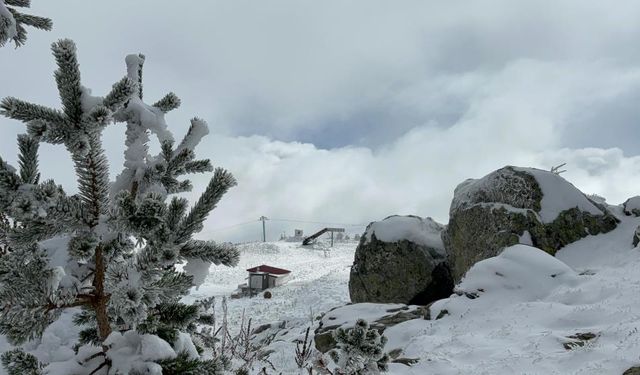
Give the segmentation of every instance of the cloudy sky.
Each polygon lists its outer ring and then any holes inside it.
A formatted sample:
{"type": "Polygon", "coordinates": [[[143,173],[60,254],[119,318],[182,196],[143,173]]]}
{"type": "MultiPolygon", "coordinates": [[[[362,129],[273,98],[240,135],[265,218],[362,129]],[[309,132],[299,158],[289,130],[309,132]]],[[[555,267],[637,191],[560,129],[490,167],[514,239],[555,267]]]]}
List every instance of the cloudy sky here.
{"type": "MultiPolygon", "coordinates": [[[[258,239],[262,233],[257,217],[352,225],[350,232],[362,231],[360,225],[395,213],[429,216],[446,223],[454,187],[468,177],[480,177],[507,164],[543,168],[567,162],[565,177],[585,192],[600,194],[613,204],[640,193],[640,48],[639,2],[631,1],[605,2],[580,0],[492,1],[321,1],[301,0],[253,1],[207,1],[113,0],[109,1],[33,0],[33,13],[53,18],[53,32],[30,31],[27,46],[16,50],[9,47],[0,50],[0,98],[9,95],[56,107],[60,105],[52,74],[55,68],[48,46],[56,39],[69,37],[77,42],[84,83],[100,96],[125,73],[124,58],[128,53],[145,53],[145,96],[150,102],[172,90],[182,98],[183,106],[167,118],[178,139],[187,129],[191,116],[207,119],[213,132],[199,149],[197,154],[231,170],[240,182],[208,220],[205,237],[237,241],[258,239]]],[[[43,145],[41,154],[43,174],[73,191],[75,181],[70,160],[62,147],[43,145]]],[[[15,136],[24,131],[24,124],[0,118],[0,147],[3,157],[14,163],[16,151],[15,136]]],[[[104,140],[115,176],[123,160],[123,124],[110,126],[104,140]]],[[[309,232],[324,224],[272,221],[267,224],[270,239],[299,227],[309,232]]],[[[207,177],[199,176],[192,197],[207,183],[207,177]]]]}

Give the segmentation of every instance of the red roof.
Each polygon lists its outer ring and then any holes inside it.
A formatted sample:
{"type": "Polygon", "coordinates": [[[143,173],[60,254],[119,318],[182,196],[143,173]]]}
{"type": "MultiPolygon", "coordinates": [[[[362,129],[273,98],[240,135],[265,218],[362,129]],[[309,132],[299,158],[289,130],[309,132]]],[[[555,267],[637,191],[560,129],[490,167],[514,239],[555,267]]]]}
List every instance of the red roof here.
{"type": "Polygon", "coordinates": [[[247,271],[252,273],[257,272],[262,272],[277,275],[282,275],[286,274],[291,273],[291,271],[284,269],[279,268],[266,265],[262,265],[248,269],[247,270],[247,271]]]}

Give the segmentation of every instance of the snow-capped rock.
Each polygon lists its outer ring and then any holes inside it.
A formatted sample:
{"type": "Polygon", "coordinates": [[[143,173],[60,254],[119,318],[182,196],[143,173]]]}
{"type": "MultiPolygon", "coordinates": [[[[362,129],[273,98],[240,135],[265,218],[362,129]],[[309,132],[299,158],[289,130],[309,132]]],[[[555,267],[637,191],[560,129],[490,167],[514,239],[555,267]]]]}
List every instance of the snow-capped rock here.
{"type": "Polygon", "coordinates": [[[467,270],[478,261],[497,255],[504,248],[525,241],[552,254],[564,246],[590,234],[605,233],[615,228],[618,220],[604,205],[594,202],[567,181],[560,176],[551,172],[530,168],[518,168],[509,166],[498,170],[478,180],[467,180],[456,188],[450,211],[450,221],[443,235],[444,242],[450,256],[451,269],[455,280],[459,281],[467,270]]]}
{"type": "Polygon", "coordinates": [[[357,248],[349,282],[349,291],[352,302],[426,304],[432,301],[449,296],[454,286],[446,260],[446,255],[440,235],[444,227],[429,218],[423,219],[416,216],[391,216],[379,222],[374,222],[369,225],[357,248]]]}
{"type": "Polygon", "coordinates": [[[640,196],[635,196],[630,198],[623,203],[624,213],[629,216],[632,215],[639,217],[640,215],[640,196]]]}

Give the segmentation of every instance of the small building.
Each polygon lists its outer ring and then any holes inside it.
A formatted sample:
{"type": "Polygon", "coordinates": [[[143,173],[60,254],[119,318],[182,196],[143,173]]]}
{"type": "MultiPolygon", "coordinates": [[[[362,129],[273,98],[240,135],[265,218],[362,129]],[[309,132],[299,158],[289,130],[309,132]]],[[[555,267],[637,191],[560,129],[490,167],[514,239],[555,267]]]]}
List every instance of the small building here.
{"type": "Polygon", "coordinates": [[[267,265],[261,265],[246,270],[249,274],[248,283],[242,286],[242,293],[252,295],[255,293],[271,288],[283,285],[289,278],[291,274],[291,271],[267,265]]]}

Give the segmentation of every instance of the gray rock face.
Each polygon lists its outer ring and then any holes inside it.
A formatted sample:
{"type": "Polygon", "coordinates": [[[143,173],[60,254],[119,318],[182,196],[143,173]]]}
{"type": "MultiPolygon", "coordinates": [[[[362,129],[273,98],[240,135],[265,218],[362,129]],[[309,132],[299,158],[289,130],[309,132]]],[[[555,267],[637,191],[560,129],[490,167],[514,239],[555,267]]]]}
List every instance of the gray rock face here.
{"type": "Polygon", "coordinates": [[[638,226],[635,231],[633,237],[632,243],[634,247],[638,245],[640,242],[640,226],[638,226]]]}
{"type": "Polygon", "coordinates": [[[535,246],[553,254],[559,249],[588,235],[608,232],[616,227],[618,220],[602,205],[593,201],[564,179],[550,172],[532,169],[505,167],[477,180],[467,180],[456,188],[450,211],[450,223],[441,235],[449,256],[449,262],[454,279],[457,283],[469,268],[478,261],[495,256],[504,248],[515,244],[522,243],[535,246]]]}
{"type": "Polygon", "coordinates": [[[349,282],[349,291],[352,302],[397,303],[424,305],[435,300],[450,296],[453,289],[453,282],[446,259],[446,254],[440,236],[444,227],[428,218],[424,219],[414,216],[391,216],[380,222],[371,223],[362,237],[356,251],[349,282]]]}

